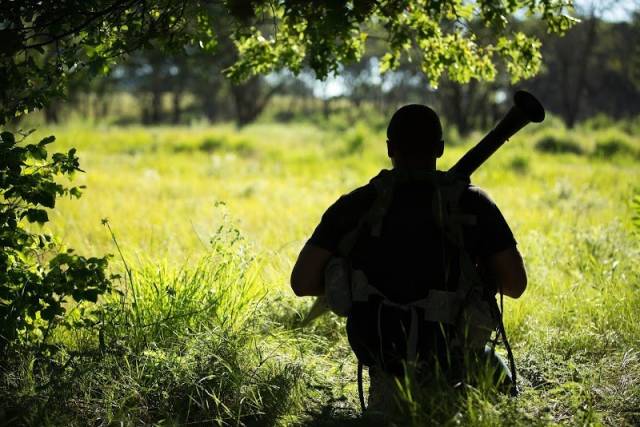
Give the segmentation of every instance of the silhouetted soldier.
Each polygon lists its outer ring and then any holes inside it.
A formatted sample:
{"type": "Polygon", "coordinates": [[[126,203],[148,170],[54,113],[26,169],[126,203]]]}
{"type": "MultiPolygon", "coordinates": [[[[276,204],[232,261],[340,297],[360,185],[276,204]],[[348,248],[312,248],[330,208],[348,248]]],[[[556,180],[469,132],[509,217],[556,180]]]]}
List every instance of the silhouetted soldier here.
{"type": "Polygon", "coordinates": [[[437,114],[427,106],[414,104],[402,107],[393,115],[387,130],[387,150],[394,170],[383,170],[367,184],[338,199],[324,214],[321,221],[299,255],[291,276],[291,286],[297,296],[327,296],[331,307],[339,314],[348,316],[347,331],[350,344],[360,362],[369,367],[370,376],[369,407],[385,410],[391,397],[382,390],[388,377],[403,375],[408,367],[413,367],[419,378],[428,378],[439,366],[451,382],[463,381],[470,367],[469,354],[496,366],[496,381],[509,385],[510,372],[487,344],[499,321],[495,296],[497,291],[514,298],[520,297],[527,285],[526,272],[512,232],[498,208],[485,192],[462,179],[453,179],[445,173],[436,170],[436,161],[443,153],[442,128],[437,114]]]}

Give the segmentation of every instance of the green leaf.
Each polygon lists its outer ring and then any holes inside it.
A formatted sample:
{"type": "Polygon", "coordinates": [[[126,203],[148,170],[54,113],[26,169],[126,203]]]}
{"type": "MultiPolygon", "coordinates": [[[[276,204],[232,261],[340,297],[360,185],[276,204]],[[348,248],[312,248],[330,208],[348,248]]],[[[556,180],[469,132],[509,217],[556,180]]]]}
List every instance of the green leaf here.
{"type": "Polygon", "coordinates": [[[82,194],[80,187],[74,187],[68,190],[71,197],[80,198],[82,194]]]}
{"type": "Polygon", "coordinates": [[[89,289],[84,292],[84,299],[93,303],[97,302],[98,296],[101,292],[97,289],[89,289]]]}
{"type": "Polygon", "coordinates": [[[55,206],[55,202],[56,196],[54,192],[49,189],[45,189],[47,190],[42,190],[38,192],[35,198],[38,203],[45,207],[53,209],[55,206]]]}
{"type": "Polygon", "coordinates": [[[28,151],[33,158],[37,160],[46,160],[47,156],[47,151],[44,147],[44,146],[39,144],[35,145],[31,144],[26,147],[28,151]]]}
{"type": "Polygon", "coordinates": [[[34,223],[32,222],[37,222],[41,224],[48,222],[48,215],[46,211],[45,210],[37,209],[28,209],[25,213],[25,215],[28,221],[34,223]]]}
{"type": "Polygon", "coordinates": [[[46,145],[54,142],[56,138],[52,135],[51,135],[42,139],[39,143],[39,145],[46,145]]]}
{"type": "Polygon", "coordinates": [[[15,145],[15,139],[14,135],[11,132],[5,131],[1,133],[0,134],[0,138],[2,139],[2,143],[12,146],[15,145]]]}
{"type": "Polygon", "coordinates": [[[41,311],[40,314],[42,319],[49,321],[53,320],[60,309],[60,307],[52,305],[50,305],[41,311]]]}

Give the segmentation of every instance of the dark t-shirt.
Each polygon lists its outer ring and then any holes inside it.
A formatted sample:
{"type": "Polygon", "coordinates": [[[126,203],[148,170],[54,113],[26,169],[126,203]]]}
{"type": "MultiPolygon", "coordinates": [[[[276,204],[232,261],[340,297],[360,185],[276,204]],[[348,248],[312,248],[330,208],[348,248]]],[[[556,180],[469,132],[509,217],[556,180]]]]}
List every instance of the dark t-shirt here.
{"type": "MultiPolygon", "coordinates": [[[[432,197],[434,188],[426,182],[406,182],[395,186],[391,203],[384,218],[380,237],[373,237],[367,229],[361,232],[351,254],[352,266],[364,271],[370,283],[392,300],[401,303],[423,298],[430,289],[446,289],[451,287],[450,283],[456,280],[457,271],[449,269],[445,280],[445,265],[458,264],[448,255],[456,252],[449,241],[443,237],[433,218],[432,197]]],[[[516,245],[516,241],[500,210],[484,191],[471,185],[461,195],[459,206],[462,211],[475,217],[476,224],[463,227],[464,247],[474,260],[479,260],[516,245]]],[[[376,199],[377,195],[374,185],[369,183],[336,200],[324,214],[308,243],[335,253],[342,238],[356,227],[376,199]]]]}

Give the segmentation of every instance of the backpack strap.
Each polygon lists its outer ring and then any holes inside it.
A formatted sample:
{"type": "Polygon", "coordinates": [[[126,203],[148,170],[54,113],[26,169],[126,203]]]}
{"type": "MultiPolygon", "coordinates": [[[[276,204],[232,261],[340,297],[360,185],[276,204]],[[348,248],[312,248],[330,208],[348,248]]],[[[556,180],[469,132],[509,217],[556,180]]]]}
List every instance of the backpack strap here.
{"type": "MultiPolygon", "coordinates": [[[[464,227],[477,224],[477,218],[462,211],[460,201],[463,193],[468,188],[469,182],[468,178],[444,173],[436,190],[433,206],[434,217],[449,243],[455,247],[457,256],[458,272],[458,278],[455,290],[457,306],[455,308],[457,315],[454,323],[458,328],[458,335],[452,344],[464,350],[467,347],[483,347],[490,339],[491,335],[498,325],[498,321],[493,314],[490,301],[485,298],[484,293],[485,286],[484,281],[480,276],[469,253],[464,247],[464,227]]],[[[446,258],[445,275],[449,274],[451,260],[446,258]]],[[[450,283],[447,276],[444,283],[450,283]]]]}
{"type": "Polygon", "coordinates": [[[376,191],[376,198],[367,212],[362,216],[355,229],[345,235],[338,245],[338,252],[341,257],[349,257],[354,246],[364,229],[368,226],[371,230],[372,235],[376,237],[380,237],[384,218],[393,198],[393,191],[397,180],[394,171],[384,170],[370,181],[373,185],[376,191]]]}

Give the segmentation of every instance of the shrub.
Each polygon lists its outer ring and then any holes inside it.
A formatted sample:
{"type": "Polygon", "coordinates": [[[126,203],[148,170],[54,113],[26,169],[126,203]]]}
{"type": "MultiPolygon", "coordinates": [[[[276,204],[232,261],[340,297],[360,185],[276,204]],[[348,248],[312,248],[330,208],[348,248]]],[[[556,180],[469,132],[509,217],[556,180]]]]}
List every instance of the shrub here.
{"type": "Polygon", "coordinates": [[[637,152],[633,149],[631,138],[624,133],[616,130],[610,130],[605,132],[604,132],[597,135],[595,148],[593,154],[598,157],[604,157],[606,158],[616,156],[634,156],[637,152]]]}
{"type": "Polygon", "coordinates": [[[363,151],[366,139],[368,138],[368,134],[367,130],[364,125],[358,124],[348,131],[345,136],[345,146],[344,153],[348,155],[359,153],[363,151]]]}
{"type": "MultiPolygon", "coordinates": [[[[73,148],[67,154],[55,153],[49,160],[46,146],[54,141],[54,136],[46,137],[36,144],[20,145],[28,134],[24,134],[18,141],[11,132],[2,132],[0,139],[0,353],[19,340],[24,343],[38,342],[44,343],[53,327],[65,318],[70,301],[81,303],[86,301],[93,302],[110,287],[110,278],[106,276],[107,258],[87,258],[77,255],[70,249],[63,251],[48,234],[34,232],[25,226],[25,222],[43,224],[48,222],[48,211],[44,208],[54,209],[57,196],[67,195],[78,198],[81,194],[81,187],[67,188],[55,182],[54,178],[61,175],[71,176],[75,171],[80,171],[78,159],[73,148]]],[[[91,321],[85,310],[85,306],[79,304],[80,321],[91,321]]]]}
{"type": "Polygon", "coordinates": [[[637,117],[622,119],[618,124],[623,131],[629,135],[640,135],[640,116],[635,116],[637,117]]]}
{"type": "Polygon", "coordinates": [[[526,156],[518,155],[511,159],[509,166],[513,171],[517,173],[522,174],[526,173],[529,169],[529,160],[526,156]]]}
{"type": "Polygon", "coordinates": [[[198,149],[201,151],[207,152],[209,153],[218,150],[225,145],[224,138],[207,137],[199,144],[198,149]]]}
{"type": "Polygon", "coordinates": [[[614,120],[608,115],[604,113],[600,113],[582,123],[584,128],[590,130],[598,130],[607,129],[611,128],[614,124],[614,120]]]}
{"type": "Polygon", "coordinates": [[[282,110],[275,113],[273,119],[274,121],[282,123],[286,123],[290,122],[295,118],[295,114],[293,111],[287,110],[282,110]]]}
{"type": "Polygon", "coordinates": [[[580,155],[584,153],[583,147],[571,136],[567,134],[562,134],[556,132],[552,133],[544,133],[538,140],[535,146],[538,151],[556,154],[565,154],[567,153],[580,155]]]}
{"type": "Polygon", "coordinates": [[[233,152],[243,156],[250,156],[256,154],[250,142],[243,138],[239,138],[232,134],[228,133],[222,133],[218,134],[210,135],[201,140],[197,145],[192,142],[174,145],[172,148],[175,153],[188,153],[196,151],[200,151],[205,153],[224,152],[233,152]]]}

